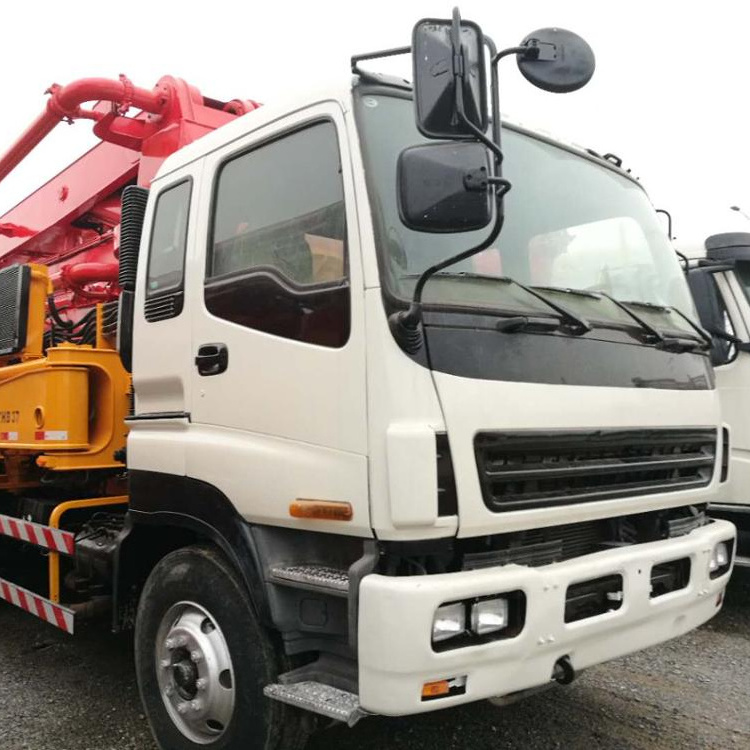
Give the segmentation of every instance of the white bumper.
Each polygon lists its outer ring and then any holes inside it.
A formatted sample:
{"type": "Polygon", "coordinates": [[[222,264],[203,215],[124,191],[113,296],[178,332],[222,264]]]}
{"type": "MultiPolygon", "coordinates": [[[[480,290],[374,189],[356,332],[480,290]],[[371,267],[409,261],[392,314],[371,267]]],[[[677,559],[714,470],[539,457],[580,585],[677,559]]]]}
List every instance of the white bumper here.
{"type": "Polygon", "coordinates": [[[405,577],[367,576],[361,583],[359,619],[359,698],[363,710],[391,716],[420,713],[549,684],[556,660],[568,655],[575,671],[654,645],[684,633],[704,623],[720,610],[722,594],[731,572],[711,581],[708,572],[709,557],[716,543],[736,538],[733,524],[718,521],[680,538],[610,550],[536,569],[517,565],[439,575],[405,577]],[[436,653],[431,646],[431,629],[435,610],[444,603],[513,591],[522,590],[527,598],[524,630],[515,638],[436,653]],[[564,623],[565,598],[568,585],[612,574],[623,575],[624,600],[619,610],[569,624],[564,623]],[[654,599],[650,599],[650,572],[655,564],[690,557],[691,575],[688,587],[654,599]],[[466,676],[466,693],[422,702],[422,685],[427,682],[466,676]]]}

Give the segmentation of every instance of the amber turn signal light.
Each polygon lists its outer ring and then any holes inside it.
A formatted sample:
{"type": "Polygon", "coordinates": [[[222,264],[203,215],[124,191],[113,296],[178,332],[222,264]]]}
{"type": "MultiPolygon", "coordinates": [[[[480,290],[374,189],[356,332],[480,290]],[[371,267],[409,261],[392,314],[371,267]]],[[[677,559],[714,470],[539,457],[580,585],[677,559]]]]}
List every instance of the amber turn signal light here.
{"type": "Polygon", "coordinates": [[[309,499],[302,499],[298,498],[290,504],[289,509],[290,516],[295,518],[336,521],[351,521],[353,517],[353,509],[350,503],[309,499]]]}

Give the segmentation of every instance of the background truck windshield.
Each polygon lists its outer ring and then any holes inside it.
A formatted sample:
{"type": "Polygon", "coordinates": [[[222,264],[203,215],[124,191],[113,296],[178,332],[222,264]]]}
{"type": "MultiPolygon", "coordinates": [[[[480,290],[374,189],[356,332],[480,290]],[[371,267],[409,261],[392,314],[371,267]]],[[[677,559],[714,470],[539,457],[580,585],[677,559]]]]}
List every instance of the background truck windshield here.
{"type": "MultiPolygon", "coordinates": [[[[468,260],[445,269],[449,276],[434,277],[425,287],[425,303],[545,311],[543,304],[514,285],[498,282],[494,277],[507,276],[527,285],[558,288],[553,297],[590,318],[630,322],[626,313],[605,299],[589,294],[570,294],[571,290],[602,291],[621,301],[673,307],[694,318],[695,314],[679,263],[644,191],[629,178],[568,150],[507,127],[503,130],[504,176],[514,185],[505,200],[505,225],[494,246],[468,260]]],[[[397,202],[397,159],[402,149],[425,141],[415,127],[412,100],[395,96],[362,95],[357,104],[378,245],[384,256],[381,265],[389,293],[401,298],[410,298],[418,275],[431,264],[479,243],[488,230],[447,235],[422,233],[406,229],[399,217],[397,202]]],[[[676,315],[652,310],[646,314],[663,327],[684,329],[689,326],[676,315]]]]}

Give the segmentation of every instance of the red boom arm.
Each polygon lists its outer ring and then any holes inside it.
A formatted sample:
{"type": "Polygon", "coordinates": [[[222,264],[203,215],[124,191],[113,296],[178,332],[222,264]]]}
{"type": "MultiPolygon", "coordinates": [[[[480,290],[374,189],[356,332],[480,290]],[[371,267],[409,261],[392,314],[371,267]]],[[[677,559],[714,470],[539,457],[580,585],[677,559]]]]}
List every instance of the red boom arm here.
{"type": "Polygon", "coordinates": [[[196,88],[179,79],[168,76],[162,78],[152,90],[135,87],[124,75],[118,80],[95,78],[83,79],[64,86],[52,85],[45,109],[0,159],[0,182],[63,120],[89,119],[95,122],[94,133],[103,141],[0,218],[0,268],[19,262],[42,262],[50,267],[61,306],[86,307],[95,302],[115,298],[119,292],[116,281],[117,257],[116,229],[120,219],[119,195],[123,187],[134,182],[147,186],[165,158],[207,132],[257,107],[256,102],[235,100],[226,103],[204,98],[196,88]],[[141,111],[134,117],[125,116],[131,106],[141,111]],[[91,109],[82,109],[85,102],[99,102],[91,109]]]}

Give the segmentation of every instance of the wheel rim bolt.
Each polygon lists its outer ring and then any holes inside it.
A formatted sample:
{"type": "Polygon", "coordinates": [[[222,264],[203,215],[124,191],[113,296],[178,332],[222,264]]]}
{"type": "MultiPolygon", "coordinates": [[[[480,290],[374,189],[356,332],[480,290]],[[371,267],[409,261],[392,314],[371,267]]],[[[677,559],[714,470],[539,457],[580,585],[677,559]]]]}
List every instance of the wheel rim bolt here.
{"type": "Polygon", "coordinates": [[[167,650],[173,650],[176,646],[175,640],[171,638],[170,638],[165,641],[165,646],[167,650]]]}
{"type": "Polygon", "coordinates": [[[177,709],[178,713],[182,715],[186,713],[188,709],[188,704],[186,703],[181,703],[177,705],[177,709]]]}
{"type": "Polygon", "coordinates": [[[206,689],[208,683],[206,679],[204,678],[199,678],[196,682],[196,686],[198,690],[202,691],[206,689]]]}
{"type": "Polygon", "coordinates": [[[170,659],[164,659],[160,661],[160,667],[164,669],[169,668],[172,664],[172,663],[170,659]]]}
{"type": "Polygon", "coordinates": [[[198,663],[202,661],[203,657],[202,653],[197,650],[195,650],[191,652],[190,657],[191,659],[194,663],[198,663]]]}
{"type": "Polygon", "coordinates": [[[194,711],[199,711],[203,706],[203,704],[198,700],[193,700],[190,705],[191,709],[194,711]]]}

